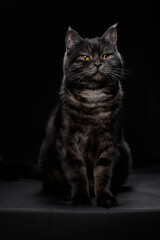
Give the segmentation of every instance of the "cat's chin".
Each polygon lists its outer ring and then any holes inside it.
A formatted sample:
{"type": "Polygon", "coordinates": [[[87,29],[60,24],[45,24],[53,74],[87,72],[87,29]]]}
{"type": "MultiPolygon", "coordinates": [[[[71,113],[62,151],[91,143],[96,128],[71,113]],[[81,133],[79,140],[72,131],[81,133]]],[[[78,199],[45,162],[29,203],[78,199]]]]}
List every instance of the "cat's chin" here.
{"type": "Polygon", "coordinates": [[[99,81],[104,79],[104,76],[100,73],[98,72],[92,76],[92,79],[98,81],[99,81]]]}

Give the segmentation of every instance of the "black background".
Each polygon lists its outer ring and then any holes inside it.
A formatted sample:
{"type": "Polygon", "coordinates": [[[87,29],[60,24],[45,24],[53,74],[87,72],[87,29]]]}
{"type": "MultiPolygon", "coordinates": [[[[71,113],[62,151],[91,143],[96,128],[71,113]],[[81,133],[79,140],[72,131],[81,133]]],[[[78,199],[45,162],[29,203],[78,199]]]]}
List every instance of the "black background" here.
{"type": "Polygon", "coordinates": [[[134,166],[139,166],[154,162],[158,162],[160,158],[159,143],[159,104],[158,100],[159,96],[159,60],[158,51],[159,47],[158,42],[158,24],[151,5],[147,0],[141,6],[135,2],[129,1],[128,5],[117,3],[110,4],[110,1],[82,1],[66,2],[58,2],[54,5],[42,4],[27,4],[9,3],[0,5],[0,152],[7,164],[37,163],[38,159],[38,154],[41,142],[44,136],[46,122],[51,109],[57,104],[58,93],[63,73],[62,68],[63,56],[65,49],[64,41],[66,32],[69,25],[76,30],[83,37],[90,37],[101,36],[107,29],[107,28],[118,21],[118,48],[122,55],[125,62],[125,68],[131,72],[127,78],[123,80],[123,86],[125,94],[125,104],[124,109],[125,115],[124,126],[125,136],[131,147],[133,155],[134,166]]]}

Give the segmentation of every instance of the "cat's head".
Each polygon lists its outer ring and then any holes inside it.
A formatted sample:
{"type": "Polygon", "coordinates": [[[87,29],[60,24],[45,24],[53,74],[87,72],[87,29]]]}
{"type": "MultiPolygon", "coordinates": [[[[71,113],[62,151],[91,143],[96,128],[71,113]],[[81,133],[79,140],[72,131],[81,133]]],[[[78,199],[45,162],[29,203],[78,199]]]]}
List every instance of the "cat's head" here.
{"type": "Polygon", "coordinates": [[[90,39],[86,38],[81,38],[77,32],[69,27],[66,37],[66,50],[64,58],[64,73],[69,85],[74,83],[84,85],[90,85],[94,83],[101,84],[105,84],[117,81],[120,79],[122,72],[123,64],[121,56],[117,49],[117,38],[116,23],[104,33],[102,37],[98,37],[90,39]]]}

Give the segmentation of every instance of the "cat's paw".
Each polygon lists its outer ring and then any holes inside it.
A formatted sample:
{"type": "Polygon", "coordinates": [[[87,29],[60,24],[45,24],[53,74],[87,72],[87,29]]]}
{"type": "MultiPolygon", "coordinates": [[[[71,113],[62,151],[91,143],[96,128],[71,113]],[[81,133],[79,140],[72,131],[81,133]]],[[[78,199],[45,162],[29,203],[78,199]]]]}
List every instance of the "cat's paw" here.
{"type": "Polygon", "coordinates": [[[97,204],[99,206],[105,207],[107,208],[117,206],[117,204],[118,204],[116,199],[112,194],[112,193],[108,191],[109,192],[106,192],[103,194],[99,196],[97,196],[97,200],[96,198],[97,204]]]}
{"type": "Polygon", "coordinates": [[[77,192],[73,195],[72,200],[72,205],[91,205],[91,200],[87,192],[79,192],[81,193],[77,192]]]}

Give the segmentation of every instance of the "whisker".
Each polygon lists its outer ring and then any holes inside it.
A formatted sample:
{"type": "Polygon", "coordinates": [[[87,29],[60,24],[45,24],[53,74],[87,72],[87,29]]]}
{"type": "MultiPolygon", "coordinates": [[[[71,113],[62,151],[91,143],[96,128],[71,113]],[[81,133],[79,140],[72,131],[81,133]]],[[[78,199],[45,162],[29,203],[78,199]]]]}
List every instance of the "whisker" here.
{"type": "Polygon", "coordinates": [[[110,74],[109,74],[112,80],[117,81],[118,80],[116,76],[112,73],[110,71],[110,74]]]}
{"type": "Polygon", "coordinates": [[[116,73],[120,71],[122,71],[122,76],[126,77],[133,78],[133,73],[130,71],[124,68],[125,69],[118,68],[114,68],[113,66],[112,70],[116,72],[116,73]]]}

